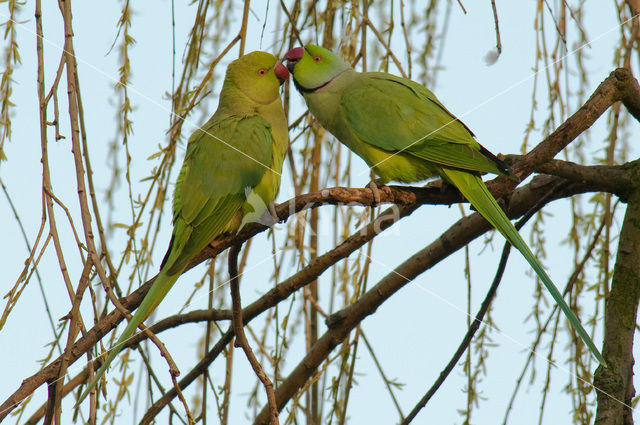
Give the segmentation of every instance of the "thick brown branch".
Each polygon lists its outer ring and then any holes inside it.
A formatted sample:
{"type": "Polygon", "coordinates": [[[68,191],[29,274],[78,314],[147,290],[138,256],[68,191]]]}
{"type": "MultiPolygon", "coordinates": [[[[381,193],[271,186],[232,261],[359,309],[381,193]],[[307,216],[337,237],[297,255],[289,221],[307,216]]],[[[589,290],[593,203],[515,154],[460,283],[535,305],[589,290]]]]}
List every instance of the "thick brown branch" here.
{"type": "MultiPolygon", "coordinates": [[[[598,87],[585,104],[572,115],[550,135],[540,143],[520,161],[512,167],[510,171],[522,179],[528,176],[539,166],[549,161],[579,135],[589,128],[597,119],[604,112],[615,102],[622,101],[631,115],[640,121],[640,86],[629,70],[624,68],[619,68],[612,72],[598,87]]],[[[501,196],[510,192],[513,188],[515,183],[505,178],[496,178],[495,194],[501,196]]]]}
{"type": "Polygon", "coordinates": [[[632,379],[633,375],[633,340],[636,324],[636,319],[640,296],[640,191],[636,190],[630,196],[621,232],[611,290],[605,306],[605,332],[602,352],[610,368],[598,367],[594,379],[594,385],[598,389],[597,396],[598,400],[595,425],[620,425],[633,423],[631,403],[635,392],[632,379]]]}
{"type": "MultiPolygon", "coordinates": [[[[614,194],[624,200],[625,200],[633,186],[633,175],[628,171],[640,164],[640,160],[638,160],[618,166],[608,166],[604,165],[588,166],[566,161],[554,159],[535,167],[535,172],[552,175],[564,178],[572,182],[587,185],[593,185],[601,187],[602,191],[614,194]]],[[[505,155],[505,163],[515,163],[524,157],[520,155],[505,155]]]]}

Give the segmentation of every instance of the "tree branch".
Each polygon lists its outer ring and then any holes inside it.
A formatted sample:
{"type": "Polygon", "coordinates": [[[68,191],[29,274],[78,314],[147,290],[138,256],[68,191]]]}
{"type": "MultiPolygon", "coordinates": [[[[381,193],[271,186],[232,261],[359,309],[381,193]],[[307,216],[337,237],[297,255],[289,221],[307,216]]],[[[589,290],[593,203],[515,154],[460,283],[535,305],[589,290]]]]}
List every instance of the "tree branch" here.
{"type": "Polygon", "coordinates": [[[237,262],[241,244],[231,246],[228,258],[228,265],[230,277],[230,285],[232,304],[232,324],[233,330],[236,336],[234,346],[242,348],[246,357],[258,378],[262,383],[267,394],[268,403],[270,414],[269,425],[278,425],[279,423],[274,391],[272,382],[264,372],[262,367],[255,356],[246,338],[244,331],[244,323],[242,317],[242,312],[241,299],[239,289],[239,276],[237,262]]]}
{"type": "Polygon", "coordinates": [[[620,425],[633,423],[631,402],[635,392],[632,379],[633,375],[633,343],[638,305],[640,301],[640,191],[636,190],[630,196],[621,232],[611,290],[605,305],[605,329],[603,349],[602,353],[610,368],[599,366],[595,373],[594,384],[597,390],[597,408],[595,425],[620,425]]]}
{"type": "MultiPolygon", "coordinates": [[[[512,167],[510,171],[522,180],[534,171],[540,165],[546,163],[578,136],[593,125],[597,118],[613,104],[618,101],[622,101],[629,112],[636,120],[640,120],[640,86],[629,70],[624,68],[618,68],[611,73],[597,88],[585,104],[581,107],[553,132],[533,149],[520,161],[512,167]]],[[[496,178],[495,194],[502,196],[510,192],[517,183],[502,177],[496,178]]]]}

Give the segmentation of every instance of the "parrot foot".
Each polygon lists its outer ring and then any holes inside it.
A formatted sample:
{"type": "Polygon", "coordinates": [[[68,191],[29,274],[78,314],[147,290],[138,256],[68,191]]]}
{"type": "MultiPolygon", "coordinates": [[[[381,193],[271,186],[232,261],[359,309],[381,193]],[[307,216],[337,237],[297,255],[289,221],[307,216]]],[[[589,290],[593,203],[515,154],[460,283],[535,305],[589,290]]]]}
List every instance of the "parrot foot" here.
{"type": "Polygon", "coordinates": [[[446,192],[451,190],[455,191],[459,193],[459,191],[455,185],[451,183],[444,179],[440,179],[440,192],[442,193],[446,193],[446,192]]]}
{"type": "Polygon", "coordinates": [[[267,209],[269,213],[273,219],[273,224],[274,224],[280,221],[279,217],[276,211],[274,202],[270,202],[267,206],[267,209]]]}
{"type": "Polygon", "coordinates": [[[373,195],[374,200],[374,204],[372,206],[374,207],[380,204],[381,200],[379,188],[385,185],[385,181],[380,178],[376,178],[378,179],[373,179],[364,187],[371,190],[373,195]]]}

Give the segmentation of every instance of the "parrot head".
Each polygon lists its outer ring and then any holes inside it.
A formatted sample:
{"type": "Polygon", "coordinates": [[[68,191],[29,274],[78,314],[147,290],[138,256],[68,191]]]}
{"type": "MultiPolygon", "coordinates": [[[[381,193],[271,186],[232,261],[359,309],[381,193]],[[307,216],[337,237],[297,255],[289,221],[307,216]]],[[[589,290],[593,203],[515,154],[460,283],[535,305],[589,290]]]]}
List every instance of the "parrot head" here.
{"type": "Polygon", "coordinates": [[[268,104],[279,98],[279,85],[289,78],[289,73],[282,63],[273,55],[267,52],[255,51],[239,58],[230,63],[227,69],[224,85],[228,85],[236,87],[253,101],[262,104],[268,104]]]}
{"type": "Polygon", "coordinates": [[[351,69],[350,65],[346,63],[336,55],[330,51],[322,47],[314,45],[307,45],[303,47],[297,47],[286,53],[282,60],[287,60],[287,67],[293,75],[294,82],[299,91],[304,92],[311,92],[321,88],[345,71],[351,69]]]}

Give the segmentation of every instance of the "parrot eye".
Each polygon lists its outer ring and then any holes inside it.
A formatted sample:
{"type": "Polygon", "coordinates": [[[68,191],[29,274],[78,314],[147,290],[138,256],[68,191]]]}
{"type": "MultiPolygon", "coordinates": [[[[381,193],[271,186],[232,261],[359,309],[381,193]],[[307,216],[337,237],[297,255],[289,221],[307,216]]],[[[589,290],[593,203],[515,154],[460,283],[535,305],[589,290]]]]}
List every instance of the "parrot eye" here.
{"type": "Polygon", "coordinates": [[[265,68],[262,68],[258,70],[258,75],[262,76],[265,75],[266,75],[267,71],[265,68]]]}
{"type": "Polygon", "coordinates": [[[318,55],[317,55],[313,57],[313,60],[316,62],[320,62],[322,61],[322,57],[318,55]]]}

